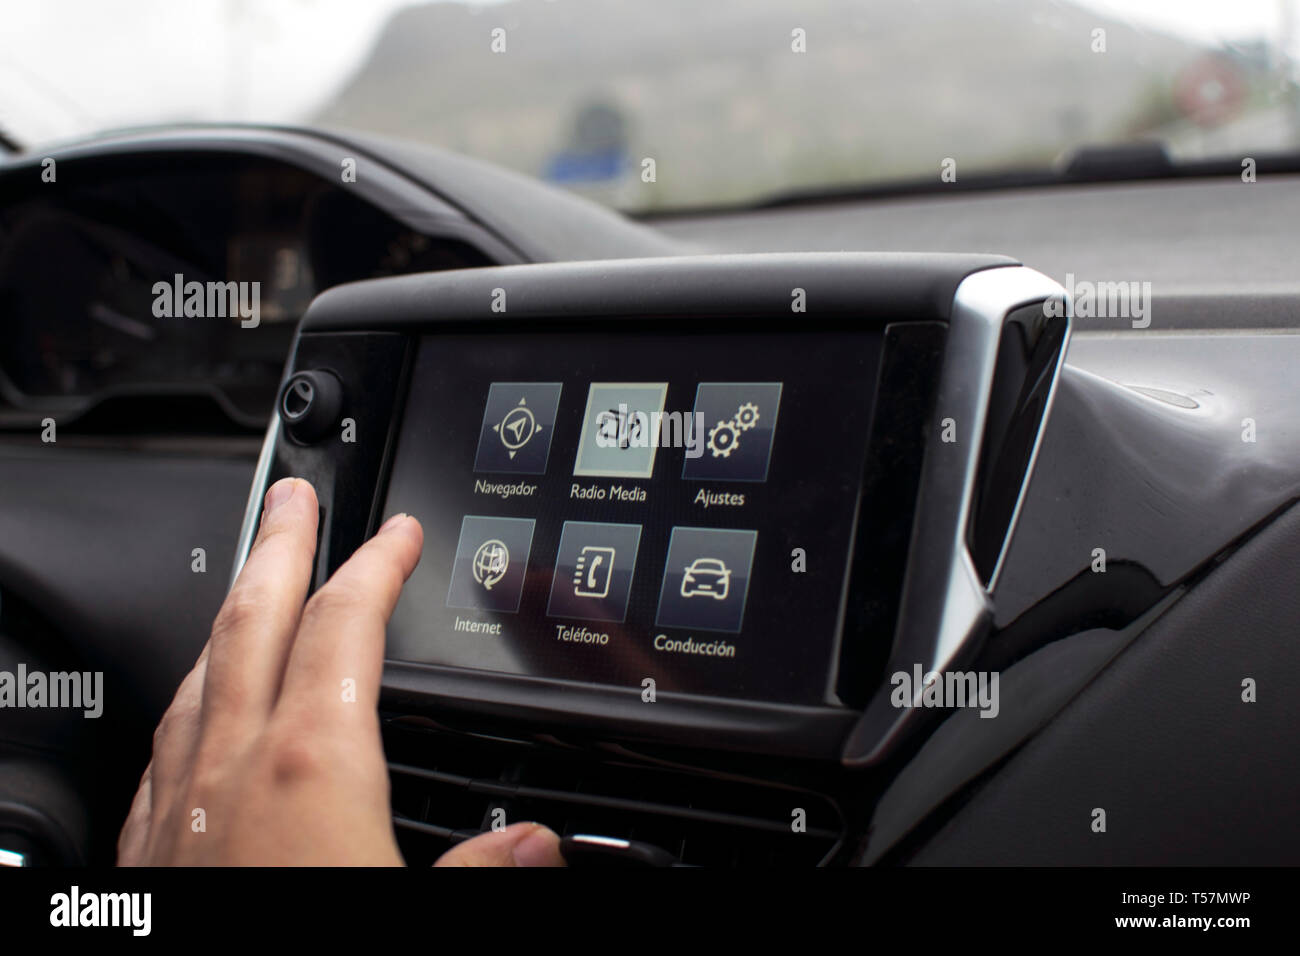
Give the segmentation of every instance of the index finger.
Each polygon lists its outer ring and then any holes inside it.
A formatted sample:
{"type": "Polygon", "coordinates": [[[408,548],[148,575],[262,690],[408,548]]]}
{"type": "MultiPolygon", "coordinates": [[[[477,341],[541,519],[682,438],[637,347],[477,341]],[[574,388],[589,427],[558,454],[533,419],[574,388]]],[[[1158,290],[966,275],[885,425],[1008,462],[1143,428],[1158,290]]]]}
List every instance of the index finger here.
{"type": "Polygon", "coordinates": [[[207,649],[206,671],[202,681],[202,720],[206,732],[230,733],[239,738],[267,719],[278,696],[280,682],[309,585],[317,535],[318,503],[313,487],[303,479],[287,478],[277,482],[267,492],[261,526],[245,564],[216,617],[207,649]]]}
{"type": "Polygon", "coordinates": [[[371,726],[376,721],[386,628],[403,586],[419,561],[424,536],[418,521],[406,515],[396,515],[346,562],[306,604],[286,669],[276,714],[290,720],[302,718],[316,725],[334,723],[371,726]]]}

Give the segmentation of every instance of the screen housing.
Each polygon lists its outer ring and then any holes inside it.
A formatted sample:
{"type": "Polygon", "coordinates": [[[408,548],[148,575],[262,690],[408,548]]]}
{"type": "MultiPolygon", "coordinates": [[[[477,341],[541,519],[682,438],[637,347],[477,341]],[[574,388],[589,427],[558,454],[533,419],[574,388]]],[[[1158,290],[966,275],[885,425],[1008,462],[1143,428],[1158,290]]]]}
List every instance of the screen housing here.
{"type": "MultiPolygon", "coordinates": [[[[655,741],[687,746],[835,759],[852,766],[879,760],[900,735],[908,715],[881,715],[883,662],[955,660],[954,651],[971,650],[988,626],[989,597],[954,571],[969,562],[964,529],[980,442],[967,442],[960,455],[937,462],[934,423],[952,406],[982,422],[997,358],[997,340],[1010,311],[1061,294],[1060,286],[1010,260],[987,256],[846,253],[706,257],[505,267],[380,280],[339,287],[319,296],[304,319],[289,370],[329,367],[331,351],[346,365],[351,352],[337,345],[347,335],[398,342],[380,381],[396,383],[392,403],[377,410],[364,392],[357,411],[373,412],[372,425],[388,422],[384,448],[365,452],[375,461],[373,482],[342,465],[336,443],[301,447],[272,422],[250,499],[236,569],[250,546],[262,490],[282,474],[314,476],[327,520],[369,515],[369,520],[333,538],[321,558],[317,583],[376,526],[416,336],[447,331],[471,333],[525,329],[597,334],[610,317],[650,323],[657,334],[688,327],[726,329],[741,318],[788,330],[874,327],[904,339],[904,350],[929,359],[893,370],[891,381],[935,397],[918,429],[921,470],[914,510],[898,518],[907,525],[899,558],[906,571],[893,611],[869,617],[873,653],[851,662],[854,676],[838,683],[846,707],[810,707],[662,693],[651,706],[636,690],[389,661],[385,668],[383,706],[407,712],[477,714],[548,732],[611,741],[655,741]],[[791,309],[792,297],[802,291],[808,304],[805,314],[791,309]],[[930,338],[917,350],[909,332],[924,329],[930,338]],[[492,309],[504,290],[510,304],[504,313],[492,309]],[[958,291],[983,276],[964,300],[958,291]]],[[[881,419],[879,394],[871,443],[898,444],[894,427],[881,419]]],[[[855,558],[851,596],[860,568],[855,558]]]]}

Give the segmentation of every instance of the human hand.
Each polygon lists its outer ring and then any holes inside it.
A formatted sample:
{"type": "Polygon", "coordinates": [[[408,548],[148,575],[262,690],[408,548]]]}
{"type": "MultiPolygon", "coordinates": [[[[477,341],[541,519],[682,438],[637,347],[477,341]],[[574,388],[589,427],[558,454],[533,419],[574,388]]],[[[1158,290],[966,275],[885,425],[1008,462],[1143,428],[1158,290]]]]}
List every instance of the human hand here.
{"type": "MultiPolygon", "coordinates": [[[[391,518],[305,603],[317,537],[318,503],[313,488],[305,480],[286,478],[268,489],[260,528],[243,569],[218,614],[208,642],[155,731],[153,754],[118,840],[120,865],[402,865],[390,818],[388,775],[381,742],[378,704],[386,626],[404,584],[419,560],[424,535],[418,521],[402,514],[391,518]]],[[[510,866],[563,865],[555,833],[537,824],[522,823],[463,842],[443,856],[437,865],[510,866]]]]}

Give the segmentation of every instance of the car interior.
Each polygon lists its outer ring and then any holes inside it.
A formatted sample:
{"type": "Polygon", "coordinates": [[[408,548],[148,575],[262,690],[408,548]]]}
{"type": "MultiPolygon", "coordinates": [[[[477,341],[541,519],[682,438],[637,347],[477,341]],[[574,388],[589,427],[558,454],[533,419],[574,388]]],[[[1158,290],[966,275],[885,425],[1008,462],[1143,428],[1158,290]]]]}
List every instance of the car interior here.
{"type": "MultiPolygon", "coordinates": [[[[102,673],[103,713],[10,704],[0,710],[0,852],[20,866],[108,866],[160,718],[198,654],[255,534],[266,489],[285,475],[309,479],[321,501],[316,588],[393,513],[415,514],[425,528],[424,554],[389,623],[380,708],[395,834],[407,864],[422,866],[501,819],[540,821],[558,833],[569,865],[710,867],[1273,866],[1300,862],[1300,642],[1300,130],[1295,71],[1245,43],[1215,44],[1164,19],[1128,21],[1123,5],[1009,2],[984,15],[948,0],[929,12],[892,10],[858,31],[848,2],[795,11],[712,3],[697,27],[589,4],[391,4],[363,58],[318,113],[214,118],[197,109],[30,143],[0,116],[0,673],[102,673]],[[917,55],[941,18],[1016,31],[945,74],[984,88],[931,97],[892,133],[864,106],[862,142],[768,106],[782,95],[822,96],[799,71],[872,36],[917,55]],[[781,159],[750,179],[731,129],[769,145],[824,134],[823,161],[781,159]],[[978,100],[1017,131],[966,168],[964,143],[983,149],[963,101],[1023,96],[1022,116],[978,100]],[[479,51],[426,66],[453,79],[422,99],[396,69],[456,34],[479,51]],[[529,112],[545,71],[513,75],[510,56],[552,65],[561,99],[573,59],[589,69],[562,111],[529,112]],[[1144,119],[1054,127],[1040,120],[1052,96],[1078,112],[1121,100],[1144,119]],[[497,26],[521,52],[491,59],[497,26]],[[1064,79],[1016,90],[1053,70],[1056,43],[1064,79]],[[1122,60],[1103,81],[1089,72],[1104,55],[1122,60]],[[465,118],[488,110],[493,139],[465,118]]],[[[879,94],[889,83],[863,66],[855,81],[879,94]]],[[[828,84],[851,67],[832,56],[828,84]]]]}

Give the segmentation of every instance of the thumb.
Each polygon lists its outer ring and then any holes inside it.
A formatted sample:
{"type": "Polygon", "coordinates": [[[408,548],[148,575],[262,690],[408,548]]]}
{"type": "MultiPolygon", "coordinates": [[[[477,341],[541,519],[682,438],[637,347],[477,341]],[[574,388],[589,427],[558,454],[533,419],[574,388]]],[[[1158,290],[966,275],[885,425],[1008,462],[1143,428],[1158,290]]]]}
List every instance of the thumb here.
{"type": "Polygon", "coordinates": [[[560,853],[558,836],[545,826],[535,823],[516,823],[502,830],[484,833],[455,846],[438,859],[434,866],[491,867],[551,867],[566,866],[560,853]]]}

